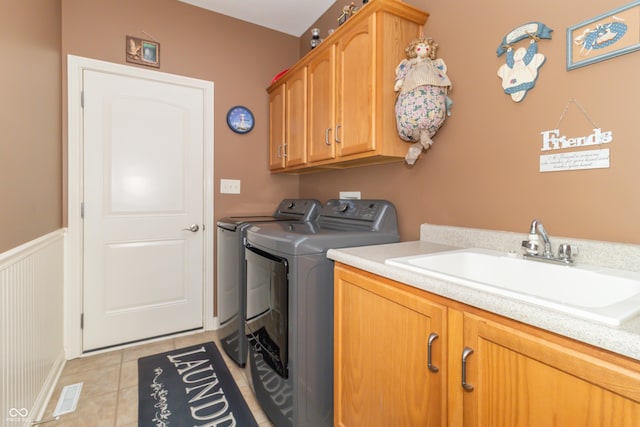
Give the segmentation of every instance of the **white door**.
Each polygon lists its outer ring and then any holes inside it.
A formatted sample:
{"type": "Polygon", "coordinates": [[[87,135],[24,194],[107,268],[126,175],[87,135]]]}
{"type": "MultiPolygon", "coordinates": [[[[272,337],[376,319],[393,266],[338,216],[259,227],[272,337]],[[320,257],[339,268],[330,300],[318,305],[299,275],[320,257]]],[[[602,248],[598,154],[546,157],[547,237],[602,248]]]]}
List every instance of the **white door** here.
{"type": "Polygon", "coordinates": [[[203,280],[204,114],[203,91],[191,87],[113,73],[91,70],[83,70],[84,109],[83,118],[84,138],[83,181],[84,228],[83,269],[83,351],[203,327],[203,280]]]}

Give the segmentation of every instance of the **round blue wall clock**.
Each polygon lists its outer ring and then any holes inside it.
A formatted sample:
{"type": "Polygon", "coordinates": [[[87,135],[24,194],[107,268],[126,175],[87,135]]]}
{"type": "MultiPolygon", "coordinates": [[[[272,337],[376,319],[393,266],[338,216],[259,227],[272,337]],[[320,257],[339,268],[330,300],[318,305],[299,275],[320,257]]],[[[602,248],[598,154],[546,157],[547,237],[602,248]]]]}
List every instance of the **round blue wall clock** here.
{"type": "Polygon", "coordinates": [[[253,129],[254,125],[254,118],[253,114],[247,107],[241,106],[234,106],[228,111],[226,119],[227,119],[227,123],[231,130],[235,132],[240,134],[244,134],[249,132],[253,129]]]}

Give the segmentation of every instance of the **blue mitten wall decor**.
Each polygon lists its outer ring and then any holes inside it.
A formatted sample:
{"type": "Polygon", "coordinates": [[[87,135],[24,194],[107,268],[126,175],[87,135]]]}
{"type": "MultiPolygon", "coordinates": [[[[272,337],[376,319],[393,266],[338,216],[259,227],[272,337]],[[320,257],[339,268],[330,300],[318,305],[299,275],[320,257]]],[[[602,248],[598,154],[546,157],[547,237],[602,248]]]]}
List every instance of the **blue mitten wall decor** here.
{"type": "Polygon", "coordinates": [[[544,55],[538,52],[538,40],[545,38],[550,39],[552,30],[542,23],[532,22],[517,27],[506,35],[497,49],[498,57],[506,52],[506,63],[499,67],[497,74],[502,80],[502,86],[506,94],[510,95],[513,101],[518,102],[522,101],[526,95],[535,85],[538,75],[538,70],[544,63],[546,59],[544,55]],[[520,47],[514,51],[514,43],[528,38],[530,42],[528,48],[520,47]]]}

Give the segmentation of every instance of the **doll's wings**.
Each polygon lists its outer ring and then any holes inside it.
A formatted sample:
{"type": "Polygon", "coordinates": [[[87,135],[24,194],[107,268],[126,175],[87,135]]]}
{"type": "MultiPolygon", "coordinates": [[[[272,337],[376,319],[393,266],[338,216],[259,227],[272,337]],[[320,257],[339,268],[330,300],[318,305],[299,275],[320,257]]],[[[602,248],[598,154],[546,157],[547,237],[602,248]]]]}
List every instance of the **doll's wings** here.
{"type": "Polygon", "coordinates": [[[408,59],[403,59],[398,65],[395,70],[396,74],[396,80],[403,79],[405,78],[408,72],[411,67],[411,63],[408,59]]]}
{"type": "Polygon", "coordinates": [[[443,59],[442,58],[438,58],[434,60],[433,59],[432,63],[435,67],[444,73],[448,72],[447,71],[447,67],[443,59]]]}

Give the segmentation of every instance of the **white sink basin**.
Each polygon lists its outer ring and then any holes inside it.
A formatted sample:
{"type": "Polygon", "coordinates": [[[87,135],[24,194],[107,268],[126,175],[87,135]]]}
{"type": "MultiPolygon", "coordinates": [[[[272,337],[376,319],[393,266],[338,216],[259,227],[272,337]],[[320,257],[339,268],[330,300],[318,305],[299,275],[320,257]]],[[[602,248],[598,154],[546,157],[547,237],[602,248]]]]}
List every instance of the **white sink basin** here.
{"type": "Polygon", "coordinates": [[[614,326],[640,313],[640,274],[629,272],[589,266],[566,266],[526,260],[519,256],[511,256],[504,253],[482,249],[466,249],[413,256],[387,259],[384,263],[487,292],[531,303],[568,314],[614,326]]]}

